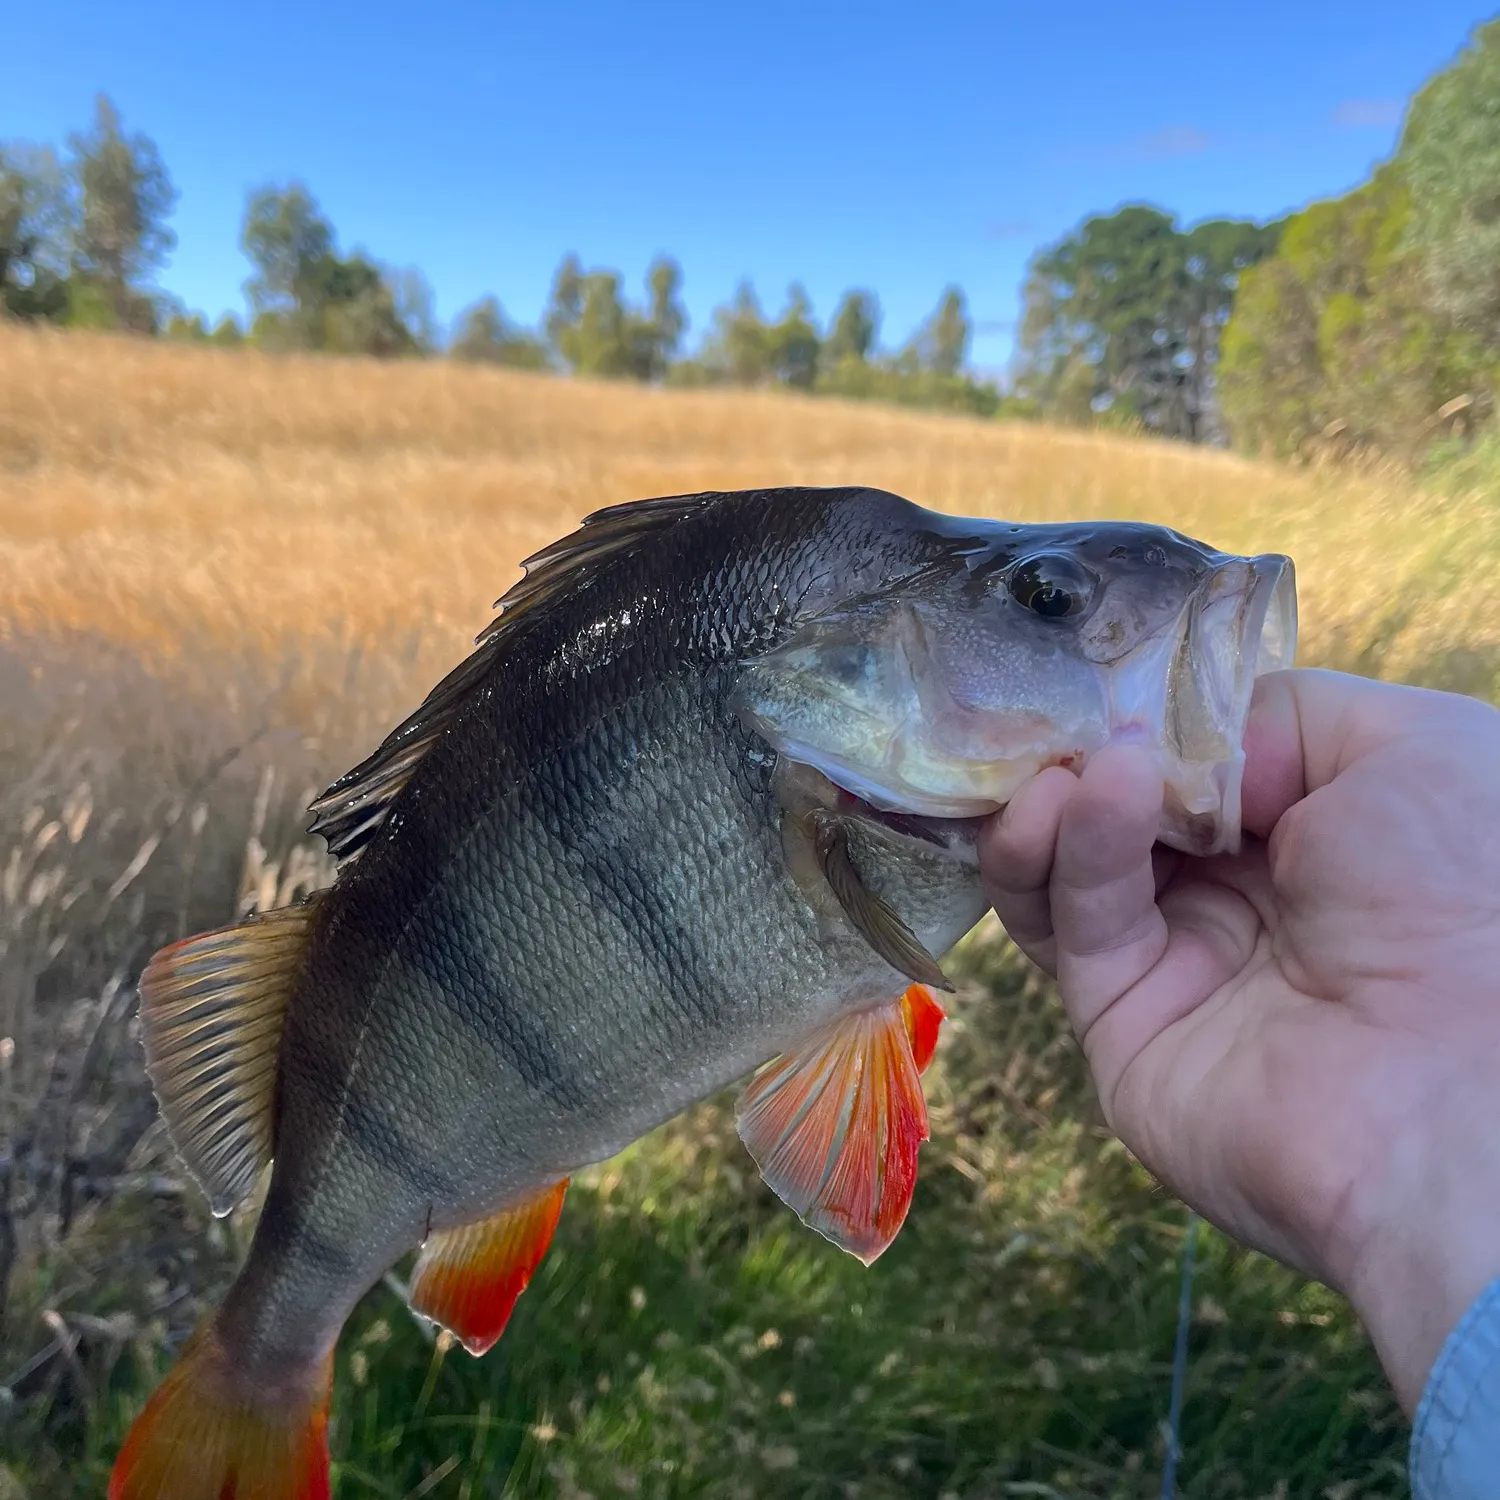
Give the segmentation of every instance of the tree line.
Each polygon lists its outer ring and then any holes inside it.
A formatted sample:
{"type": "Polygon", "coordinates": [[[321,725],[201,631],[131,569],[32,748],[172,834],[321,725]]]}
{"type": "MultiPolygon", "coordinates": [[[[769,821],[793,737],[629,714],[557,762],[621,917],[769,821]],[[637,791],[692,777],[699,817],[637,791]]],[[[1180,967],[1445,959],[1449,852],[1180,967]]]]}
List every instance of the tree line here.
{"type": "Polygon", "coordinates": [[[248,196],[239,242],[252,270],[245,284],[248,318],[227,314],[213,326],[157,289],[154,279],[176,241],[167,224],[177,197],[158,149],[146,135],[127,132],[113,103],[101,96],[90,129],[69,137],[65,151],[22,143],[0,144],[0,309],[14,317],[220,344],[396,357],[442,354],[477,363],[678,385],[776,386],[992,414],[1000,408],[1001,392],[966,368],[973,327],[962,291],[950,286],[916,336],[894,351],[881,349],[879,301],[868,289],[845,293],[826,328],[820,328],[805,290],[794,284],[779,315],[767,315],[748,281],[719,309],[695,349],[686,351],[681,267],[663,255],[648,268],[643,301],[631,301],[616,270],[584,267],[575,254],[561,260],[539,328],[521,326],[489,294],[464,310],[446,333],[435,322],[431,289],[420,271],[386,266],[361,250],[343,251],[333,226],[305,184],[294,182],[257,188],[248,196]]]}
{"type": "Polygon", "coordinates": [[[13,316],[88,326],[154,333],[158,327],[160,302],[152,280],[176,241],[167,223],[177,195],[154,144],[146,135],[127,135],[110,100],[100,97],[91,128],[69,136],[64,153],[24,143],[0,143],[0,307],[13,316]]]}
{"type": "Polygon", "coordinates": [[[176,195],[154,144],[125,130],[107,98],[61,154],[40,146],[0,145],[0,306],[14,316],[233,344],[397,356],[441,353],[478,363],[679,385],[768,386],[1082,424],[1123,424],[1167,437],[1297,457],[1334,445],[1418,457],[1460,432],[1469,437],[1492,419],[1500,343],[1500,20],[1478,27],[1468,46],[1413,99],[1394,155],[1360,188],[1270,223],[1228,217],[1189,225],[1146,203],[1091,217],[1031,258],[1016,353],[1005,389],[975,377],[967,362],[973,326],[961,290],[950,286],[915,336],[893,350],[881,347],[879,302],[869,289],[848,290],[822,327],[803,288],[793,285],[774,315],[743,282],[689,351],[680,266],[667,256],[649,266],[639,301],[627,294],[618,272],[563,258],[538,327],[518,325],[492,295],[463,310],[447,334],[437,328],[425,278],[340,249],[333,227],[302,183],[257,189],[248,200],[240,241],[251,266],[248,321],[227,317],[212,329],[155,290],[154,277],[174,242],[167,223],[176,195]]]}
{"type": "Polygon", "coordinates": [[[1491,420],[1500,361],[1500,20],[1480,26],[1453,64],[1435,76],[1411,101],[1396,152],[1360,188],[1288,218],[1274,254],[1245,274],[1224,339],[1221,398],[1236,442],[1247,449],[1291,456],[1328,443],[1413,457],[1472,434],[1491,420]]]}
{"type": "Polygon", "coordinates": [[[1357,189],[1266,225],[1223,219],[1183,229],[1158,209],[1137,205],[1088,222],[1035,256],[1027,283],[1014,395],[1040,415],[1069,421],[1123,418],[1169,436],[1230,443],[1243,450],[1299,459],[1329,450],[1376,452],[1416,461],[1440,456],[1492,423],[1500,368],[1500,21],[1490,21],[1411,101],[1394,155],[1357,189]]]}

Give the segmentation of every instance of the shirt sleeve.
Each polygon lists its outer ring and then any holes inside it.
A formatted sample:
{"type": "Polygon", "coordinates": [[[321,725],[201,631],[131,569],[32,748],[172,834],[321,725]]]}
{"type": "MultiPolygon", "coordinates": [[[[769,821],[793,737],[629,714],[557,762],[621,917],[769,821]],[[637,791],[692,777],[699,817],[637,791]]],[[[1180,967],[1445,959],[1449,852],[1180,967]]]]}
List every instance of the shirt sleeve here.
{"type": "Polygon", "coordinates": [[[1427,1382],[1416,1416],[1410,1456],[1413,1500],[1500,1500],[1500,1282],[1498,1278],[1481,1294],[1445,1342],[1427,1382]]]}

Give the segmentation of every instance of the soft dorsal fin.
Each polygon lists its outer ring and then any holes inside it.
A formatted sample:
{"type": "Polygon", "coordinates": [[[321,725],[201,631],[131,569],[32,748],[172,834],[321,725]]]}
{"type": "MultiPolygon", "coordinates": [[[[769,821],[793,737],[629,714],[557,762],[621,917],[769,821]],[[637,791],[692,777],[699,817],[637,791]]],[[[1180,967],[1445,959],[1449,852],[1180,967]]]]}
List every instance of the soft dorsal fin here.
{"type": "Polygon", "coordinates": [[[422,1247],[408,1290],[411,1309],[449,1329],[475,1355],[483,1354],[498,1340],[518,1299],[547,1250],[560,1215],[568,1180],[564,1179],[480,1222],[433,1232],[422,1247]]]}
{"type": "Polygon", "coordinates": [[[717,498],[710,493],[637,501],[605,508],[586,516],[578,530],[523,560],[524,577],[495,602],[501,613],[477,638],[477,648],[433,689],[418,709],[393,731],[371,756],[340,778],[311,805],[315,818],[308,831],[323,835],[330,851],[342,864],[357,855],[381,827],[390,808],[419,763],[478,690],[492,662],[522,618],[537,607],[591,583],[604,564],[717,498]]]}
{"type": "Polygon", "coordinates": [[[273,1151],[276,1064],[288,1001],[307,948],[318,900],[268,912],[234,926],[199,935],[161,949],[140,977],[140,1010],[147,1070],[175,1148],[208,1196],[215,1215],[225,1215],[250,1192],[273,1151]]]}

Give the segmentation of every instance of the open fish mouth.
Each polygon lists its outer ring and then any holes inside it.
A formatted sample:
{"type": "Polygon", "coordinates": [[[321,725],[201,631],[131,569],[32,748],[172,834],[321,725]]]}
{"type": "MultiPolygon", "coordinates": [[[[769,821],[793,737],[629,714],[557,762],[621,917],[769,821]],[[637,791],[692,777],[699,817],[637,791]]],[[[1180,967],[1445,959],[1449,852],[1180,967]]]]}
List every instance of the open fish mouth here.
{"type": "Polygon", "coordinates": [[[1213,570],[1189,605],[1167,680],[1160,739],[1166,792],[1160,836],[1169,845],[1197,855],[1231,852],[1240,845],[1240,801],[1244,764],[1243,740],[1256,680],[1267,673],[1290,667],[1296,651],[1297,611],[1294,567],[1289,557],[1271,554],[1226,560],[1213,570]]]}

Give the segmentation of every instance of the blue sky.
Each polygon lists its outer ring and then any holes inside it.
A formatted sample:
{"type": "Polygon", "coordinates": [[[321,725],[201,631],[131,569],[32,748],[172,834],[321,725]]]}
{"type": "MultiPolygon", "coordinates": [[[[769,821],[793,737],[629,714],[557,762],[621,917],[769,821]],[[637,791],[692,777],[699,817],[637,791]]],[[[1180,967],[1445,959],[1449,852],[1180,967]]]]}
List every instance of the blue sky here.
{"type": "Polygon", "coordinates": [[[208,314],[242,307],[238,229],[247,189],[272,180],[305,179],[338,230],[341,244],[428,274],[443,319],[487,291],[522,321],[536,320],[562,253],[622,270],[636,296],[646,263],[663,249],[681,260],[693,338],[746,275],[773,312],[797,278],[825,319],[843,288],[866,285],[880,295],[885,343],[902,342],[951,281],[965,287],[978,327],[974,363],[993,370],[1006,361],[1027,257],[1089,213],[1142,199],[1192,219],[1225,213],[1266,217],[1355,185],[1394,145],[1405,98],[1456,51],[1486,11],[1455,0],[1281,0],[1029,3],[733,3],[485,4],[479,0],[231,5],[89,2],[66,6],[66,37],[32,43],[0,83],[0,136],[58,141],[86,120],[96,91],[110,93],[128,125],[155,137],[181,195],[174,222],[179,243],[162,284],[208,314]]]}

